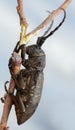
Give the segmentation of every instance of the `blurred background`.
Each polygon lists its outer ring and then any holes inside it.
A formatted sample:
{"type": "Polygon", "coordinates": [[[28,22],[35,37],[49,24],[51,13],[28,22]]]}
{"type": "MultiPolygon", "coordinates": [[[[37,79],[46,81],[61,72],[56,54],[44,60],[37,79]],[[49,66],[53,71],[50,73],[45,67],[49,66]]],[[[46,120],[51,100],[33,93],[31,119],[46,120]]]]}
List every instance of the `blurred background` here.
{"type": "MultiPolygon", "coordinates": [[[[14,105],[12,108],[9,118],[8,122],[8,126],[10,126],[10,130],[16,130],[18,127],[18,130],[70,130],[75,130],[75,38],[74,40],[75,32],[75,9],[74,4],[75,6],[75,1],[72,1],[70,5],[68,7],[66,11],[67,15],[65,22],[57,32],[47,40],[43,46],[43,50],[45,51],[46,55],[46,66],[44,72],[44,83],[42,95],[40,103],[35,113],[27,122],[20,126],[18,126],[16,122],[16,118],[14,109],[14,105]]],[[[16,9],[17,4],[17,0],[13,0],[11,3],[11,0],[6,1],[4,0],[0,0],[0,97],[4,95],[5,91],[4,90],[4,83],[6,80],[10,80],[10,75],[8,67],[8,61],[15,46],[15,45],[19,39],[20,28],[19,25],[19,20],[16,9]]],[[[54,1],[48,0],[31,0],[33,1],[28,0],[26,1],[24,0],[24,7],[25,15],[29,24],[28,31],[29,32],[30,31],[40,24],[48,15],[47,10],[51,11],[59,7],[64,1],[65,0],[52,0],[54,1]]],[[[60,22],[63,17],[63,13],[62,13],[55,19],[53,28],[60,22]]],[[[2,114],[3,109],[3,105],[0,101],[0,119],[2,114]]],[[[36,43],[37,36],[31,40],[30,44],[35,43],[36,43]]],[[[42,35],[42,33],[46,30],[44,30],[38,35],[42,35]]]]}

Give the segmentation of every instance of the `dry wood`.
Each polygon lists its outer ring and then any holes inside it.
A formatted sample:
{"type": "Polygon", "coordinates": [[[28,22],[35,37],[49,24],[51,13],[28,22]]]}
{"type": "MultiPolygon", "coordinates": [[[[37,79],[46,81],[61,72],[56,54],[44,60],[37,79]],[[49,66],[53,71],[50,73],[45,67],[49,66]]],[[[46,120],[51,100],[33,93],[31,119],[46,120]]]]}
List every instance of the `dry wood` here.
{"type": "MultiPolygon", "coordinates": [[[[1,121],[0,130],[8,130],[8,128],[6,128],[7,122],[9,115],[12,105],[12,101],[8,93],[7,95],[6,93],[5,97],[5,101],[4,105],[3,110],[1,121]]],[[[11,77],[9,87],[9,91],[10,93],[14,91],[14,89],[15,83],[13,79],[11,77]]],[[[19,72],[20,68],[20,65],[22,64],[16,66],[16,64],[13,69],[13,73],[16,74],[19,72]]]]}
{"type": "MultiPolygon", "coordinates": [[[[31,37],[35,35],[50,23],[50,21],[52,21],[58,14],[62,12],[61,8],[66,9],[68,5],[69,5],[72,0],[65,0],[65,2],[57,9],[52,12],[46,19],[46,20],[43,21],[42,24],[41,24],[36,28],[32,31],[26,35],[26,31],[28,26],[28,24],[24,15],[23,6],[23,0],[17,0],[18,5],[17,7],[17,11],[19,15],[21,28],[20,43],[21,45],[24,41],[25,42],[31,38],[31,37]]],[[[1,120],[0,129],[1,130],[7,130],[6,126],[7,124],[8,117],[11,109],[12,103],[10,96],[7,94],[4,105],[4,107],[1,120]]],[[[15,84],[13,79],[11,78],[10,80],[9,91],[12,92],[14,91],[14,88],[15,84]]],[[[15,74],[19,72],[20,70],[20,66],[14,66],[16,67],[12,69],[15,71],[13,71],[14,73],[15,74]]]]}
{"type": "MultiPolygon", "coordinates": [[[[5,102],[4,104],[2,116],[0,124],[0,130],[7,130],[9,129],[5,126],[7,126],[7,122],[9,115],[12,105],[12,101],[9,95],[7,94],[6,93],[5,102]]],[[[28,25],[26,21],[26,19],[24,15],[23,8],[23,1],[21,0],[17,0],[18,5],[17,10],[20,18],[21,30],[22,28],[21,32],[22,30],[21,34],[20,39],[21,40],[24,34],[24,31],[26,31],[28,25]],[[23,26],[24,24],[24,28],[23,26]]],[[[15,83],[13,79],[12,78],[11,76],[9,87],[9,92],[13,92],[14,90],[15,83]]],[[[16,74],[20,71],[20,68],[21,64],[19,65],[16,66],[16,64],[13,68],[13,73],[16,74]]],[[[17,59],[16,56],[15,59],[17,59]]],[[[22,43],[21,41],[20,44],[22,43]]]]}
{"type": "Polygon", "coordinates": [[[17,11],[19,15],[20,20],[20,24],[22,24],[26,26],[28,26],[28,24],[25,17],[23,7],[23,0],[17,0],[18,6],[17,7],[17,11]]]}

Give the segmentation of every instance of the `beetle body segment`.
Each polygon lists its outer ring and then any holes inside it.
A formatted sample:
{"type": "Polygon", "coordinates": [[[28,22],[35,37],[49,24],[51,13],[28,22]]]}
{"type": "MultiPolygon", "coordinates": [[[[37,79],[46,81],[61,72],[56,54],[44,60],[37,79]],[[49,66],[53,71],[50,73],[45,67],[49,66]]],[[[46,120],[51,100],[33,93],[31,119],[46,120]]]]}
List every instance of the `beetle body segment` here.
{"type": "MultiPolygon", "coordinates": [[[[31,74],[29,74],[25,77],[24,78],[26,81],[26,83],[24,80],[24,84],[23,87],[25,87],[19,90],[21,91],[17,91],[16,98],[19,105],[18,107],[17,105],[18,109],[15,108],[17,117],[17,120],[18,124],[21,124],[31,117],[35,111],[39,103],[41,96],[43,84],[43,78],[44,80],[43,73],[44,72],[38,72],[34,71],[36,72],[31,72],[31,74]]],[[[23,82],[23,77],[22,76],[22,80],[23,82]]],[[[26,72],[24,70],[24,72],[22,74],[26,72]]]]}

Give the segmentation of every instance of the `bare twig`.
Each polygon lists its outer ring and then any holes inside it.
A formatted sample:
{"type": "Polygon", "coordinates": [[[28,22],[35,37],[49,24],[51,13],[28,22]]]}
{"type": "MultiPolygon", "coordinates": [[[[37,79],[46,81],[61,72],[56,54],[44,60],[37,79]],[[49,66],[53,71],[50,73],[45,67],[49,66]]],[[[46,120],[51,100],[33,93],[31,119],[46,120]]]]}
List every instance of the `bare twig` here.
{"type": "Polygon", "coordinates": [[[23,0],[17,0],[18,6],[17,7],[17,11],[19,15],[20,20],[20,24],[22,24],[26,26],[24,27],[28,26],[28,24],[25,17],[23,7],[23,0]]]}
{"type": "Polygon", "coordinates": [[[19,16],[20,20],[21,31],[20,36],[20,42],[19,43],[20,45],[23,44],[23,38],[26,34],[27,29],[28,25],[28,24],[25,17],[24,13],[23,4],[23,0],[17,0],[18,5],[17,8],[17,12],[19,16]]]}
{"type": "MultiPolygon", "coordinates": [[[[8,118],[12,105],[12,101],[9,95],[7,93],[4,105],[3,110],[2,116],[0,124],[0,130],[7,130],[7,126],[6,128],[8,118]]],[[[21,28],[20,41],[19,43],[22,44],[22,38],[25,34],[28,24],[27,24],[25,16],[24,18],[23,5],[23,1],[21,0],[17,0],[18,4],[17,10],[19,15],[21,28]]],[[[14,90],[15,83],[13,79],[12,78],[10,79],[9,92],[13,92],[14,90]]],[[[20,65],[22,64],[18,65],[16,67],[16,64],[13,68],[13,73],[16,74],[20,71],[20,65]]],[[[16,56],[15,54],[15,59],[17,59],[16,56]]]]}
{"type": "MultiPolygon", "coordinates": [[[[6,126],[7,124],[8,117],[12,106],[12,101],[10,97],[9,94],[7,94],[5,95],[5,102],[4,102],[3,113],[2,113],[1,123],[0,123],[0,130],[8,130],[6,126]]],[[[12,78],[10,79],[10,84],[9,84],[9,92],[12,93],[14,90],[15,83],[14,80],[12,78]]],[[[17,63],[17,66],[15,64],[13,68],[13,73],[16,74],[19,72],[21,64],[18,65],[17,63]]],[[[21,62],[21,60],[19,60],[21,62]]],[[[16,57],[15,57],[16,60],[16,57]]],[[[18,62],[17,62],[18,63],[18,62]]]]}

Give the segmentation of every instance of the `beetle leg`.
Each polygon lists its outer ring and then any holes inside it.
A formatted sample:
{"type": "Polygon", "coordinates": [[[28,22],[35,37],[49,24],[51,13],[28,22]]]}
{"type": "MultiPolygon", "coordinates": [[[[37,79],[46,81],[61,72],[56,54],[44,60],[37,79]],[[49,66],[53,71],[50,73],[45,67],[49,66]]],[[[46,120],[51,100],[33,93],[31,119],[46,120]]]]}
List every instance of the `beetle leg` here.
{"type": "Polygon", "coordinates": [[[8,81],[6,81],[4,85],[5,90],[7,93],[8,94],[13,94],[8,91],[10,90],[8,90],[6,85],[10,82],[8,81]]]}
{"type": "Polygon", "coordinates": [[[21,51],[22,64],[23,66],[25,63],[25,57],[26,49],[26,45],[24,44],[22,45],[18,48],[17,52],[19,52],[20,49],[21,51]]]}
{"type": "Polygon", "coordinates": [[[5,100],[2,96],[0,99],[3,104],[5,101],[5,100]]]}
{"type": "Polygon", "coordinates": [[[15,75],[11,72],[12,77],[17,87],[19,87],[19,84],[17,80],[17,75],[15,75]]]}
{"type": "Polygon", "coordinates": [[[14,52],[18,53],[19,43],[18,41],[13,51],[14,52]]]}
{"type": "Polygon", "coordinates": [[[22,62],[26,61],[25,60],[25,57],[26,49],[25,45],[22,45],[21,48],[21,54],[22,62]]]}

